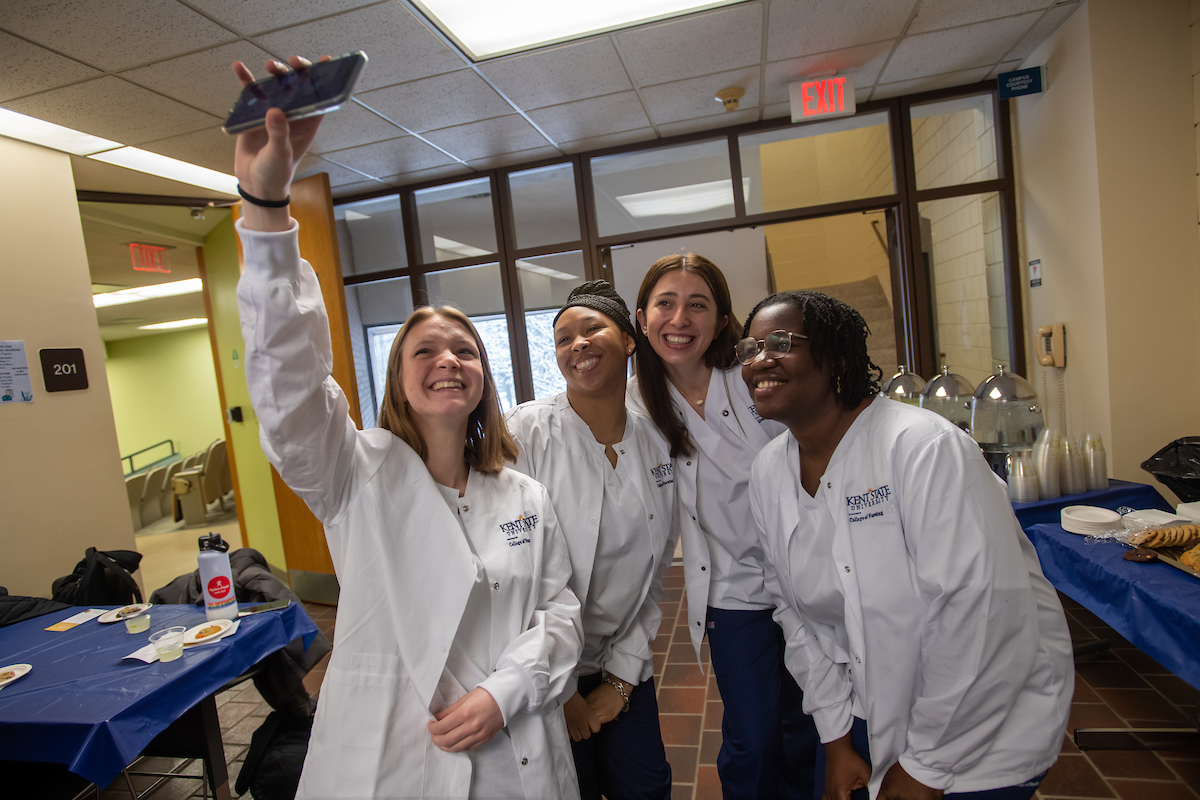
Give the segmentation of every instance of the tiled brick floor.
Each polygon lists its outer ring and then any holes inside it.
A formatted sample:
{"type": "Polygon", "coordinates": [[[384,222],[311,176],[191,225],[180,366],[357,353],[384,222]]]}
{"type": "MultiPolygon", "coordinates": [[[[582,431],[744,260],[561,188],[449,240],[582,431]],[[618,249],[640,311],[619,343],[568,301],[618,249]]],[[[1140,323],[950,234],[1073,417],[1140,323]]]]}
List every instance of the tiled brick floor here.
{"type": "MultiPolygon", "coordinates": [[[[715,765],[720,743],[721,699],[709,670],[707,645],[703,648],[704,672],[696,664],[687,628],[682,568],[676,565],[668,570],[662,606],[664,619],[653,647],[663,736],[674,777],[673,800],[719,800],[721,793],[715,765]]],[[[1077,661],[1076,688],[1069,727],[1181,726],[1195,720],[1200,694],[1119,636],[1096,617],[1066,597],[1062,597],[1076,644],[1107,637],[1113,649],[1077,661]]],[[[1080,751],[1065,735],[1061,755],[1036,796],[1042,800],[1089,800],[1093,798],[1118,798],[1122,800],[1200,800],[1200,751],[1080,751]]],[[[235,781],[252,733],[270,711],[249,682],[219,695],[218,704],[231,782],[235,781]]],[[[199,781],[172,780],[152,796],[157,800],[199,797],[199,781]]],[[[333,638],[334,608],[309,604],[309,612],[320,627],[333,638]]],[[[305,680],[310,692],[316,692],[324,675],[324,662],[305,680]]],[[[128,797],[115,783],[101,795],[107,800],[128,797]]],[[[199,774],[199,763],[185,766],[189,774],[199,774]]]]}

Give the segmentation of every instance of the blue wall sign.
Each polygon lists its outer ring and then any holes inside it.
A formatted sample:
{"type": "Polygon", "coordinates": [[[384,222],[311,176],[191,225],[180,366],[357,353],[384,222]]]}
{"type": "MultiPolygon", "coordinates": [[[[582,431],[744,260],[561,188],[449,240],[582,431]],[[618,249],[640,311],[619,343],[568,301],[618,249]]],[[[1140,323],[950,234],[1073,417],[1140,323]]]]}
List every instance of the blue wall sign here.
{"type": "Polygon", "coordinates": [[[1040,66],[1021,70],[999,74],[997,78],[1000,99],[1006,99],[1025,95],[1041,93],[1045,89],[1044,68],[1040,66]]]}

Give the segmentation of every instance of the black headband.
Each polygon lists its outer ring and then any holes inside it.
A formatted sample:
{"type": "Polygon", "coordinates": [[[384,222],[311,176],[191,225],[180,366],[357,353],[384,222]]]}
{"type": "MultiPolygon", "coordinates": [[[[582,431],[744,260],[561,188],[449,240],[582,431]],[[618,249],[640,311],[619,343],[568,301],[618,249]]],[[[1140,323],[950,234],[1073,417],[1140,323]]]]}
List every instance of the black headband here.
{"type": "Polygon", "coordinates": [[[568,297],[567,302],[554,318],[553,324],[556,325],[563,313],[570,307],[586,307],[601,312],[612,319],[622,331],[635,338],[635,332],[626,303],[607,281],[598,280],[584,283],[572,290],[568,297]]]}

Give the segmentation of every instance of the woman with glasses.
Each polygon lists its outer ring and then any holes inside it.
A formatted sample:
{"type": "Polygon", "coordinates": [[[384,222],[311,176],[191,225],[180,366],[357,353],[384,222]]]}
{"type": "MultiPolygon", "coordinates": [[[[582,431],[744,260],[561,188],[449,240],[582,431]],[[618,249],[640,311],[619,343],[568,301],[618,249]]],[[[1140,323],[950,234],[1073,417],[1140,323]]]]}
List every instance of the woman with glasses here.
{"type": "MultiPolygon", "coordinates": [[[[330,329],[317,276],[298,254],[298,226],[287,211],[293,172],[316,133],[321,117],[288,122],[280,109],[269,110],[265,126],[238,135],[235,163],[245,210],[237,224],[247,266],[238,287],[248,384],[268,459],[323,524],[341,590],[334,649],[324,682],[297,796],[303,798],[431,797],[578,798],[564,718],[542,709],[563,691],[580,651],[579,604],[567,584],[571,573],[568,552],[544,487],[505,465],[517,451],[504,425],[484,348],[470,320],[453,308],[419,308],[405,323],[392,345],[379,428],[359,431],[349,415],[347,398],[331,376],[330,329]]],[[[253,81],[244,64],[234,68],[244,87],[253,81]]],[[[293,56],[290,67],[303,70],[309,63],[293,56]]],[[[269,62],[271,73],[285,74],[284,64],[269,62]]]]}
{"type": "Polygon", "coordinates": [[[712,664],[724,708],[718,768],[724,798],[812,798],[817,737],[812,719],[802,712],[800,691],[783,665],[783,636],[772,618],[774,604],[765,584],[749,505],[748,484],[750,467],[757,453],[785,427],[760,417],[738,373],[733,350],[742,330],[734,315],[727,283],[719,268],[705,257],[693,254],[664,256],[652,265],[642,282],[637,299],[636,375],[628,387],[631,401],[646,411],[666,439],[675,462],[688,608],[687,623],[698,659],[702,640],[707,633],[712,664]]]}
{"type": "Polygon", "coordinates": [[[787,638],[787,665],[803,689],[824,743],[826,799],[870,797],[900,799],[1025,800],[1031,797],[1060,749],[1073,689],[1071,645],[1061,605],[1012,512],[1004,484],[988,467],[976,443],[942,416],[878,397],[880,371],[867,356],[867,326],[856,310],[819,292],[782,292],[763,301],[751,313],[737,354],[760,416],[785,423],[790,433],[764,447],[753,466],[749,497],[761,536],[764,572],[787,638]]]}
{"type": "Polygon", "coordinates": [[[653,677],[652,643],[661,621],[662,576],[676,549],[672,523],[676,498],[669,447],[649,419],[626,407],[627,363],[634,346],[634,330],[626,303],[606,281],[592,281],[575,288],[553,322],[556,360],[566,383],[566,391],[552,398],[525,403],[512,410],[506,419],[520,450],[516,468],[546,485],[567,541],[573,569],[570,585],[583,605],[583,652],[562,701],[583,799],[658,800],[671,797],[671,774],[660,730],[653,677]]]}

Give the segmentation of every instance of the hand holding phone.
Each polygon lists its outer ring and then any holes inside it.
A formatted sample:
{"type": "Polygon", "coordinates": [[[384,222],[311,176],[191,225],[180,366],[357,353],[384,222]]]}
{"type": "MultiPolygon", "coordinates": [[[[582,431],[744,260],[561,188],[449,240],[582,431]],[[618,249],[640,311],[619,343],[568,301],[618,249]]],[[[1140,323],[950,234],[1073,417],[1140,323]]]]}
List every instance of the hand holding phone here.
{"type": "Polygon", "coordinates": [[[264,125],[267,111],[272,108],[280,108],[290,122],[335,111],[351,98],[356,81],[367,61],[366,55],[359,50],[334,59],[323,59],[315,64],[301,66],[289,71],[275,72],[272,76],[243,85],[243,89],[223,127],[225,133],[234,134],[264,125]]]}

